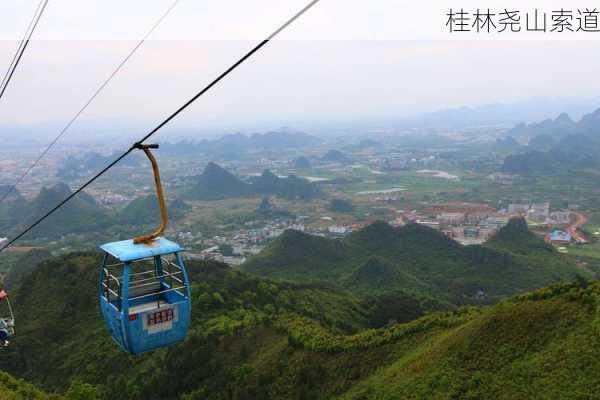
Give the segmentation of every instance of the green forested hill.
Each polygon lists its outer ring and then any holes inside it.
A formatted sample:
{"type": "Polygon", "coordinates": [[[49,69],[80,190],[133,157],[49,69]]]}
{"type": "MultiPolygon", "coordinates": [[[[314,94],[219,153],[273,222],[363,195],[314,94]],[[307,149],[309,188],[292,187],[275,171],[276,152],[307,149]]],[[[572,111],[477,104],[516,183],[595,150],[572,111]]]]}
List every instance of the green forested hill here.
{"type": "Polygon", "coordinates": [[[44,260],[51,258],[51,253],[44,249],[34,249],[22,255],[17,255],[13,256],[13,261],[10,269],[3,279],[2,282],[3,287],[10,290],[34,270],[44,260]]]}
{"type": "Polygon", "coordinates": [[[356,332],[369,325],[367,310],[350,294],[337,291],[323,285],[298,285],[253,278],[219,263],[189,263],[190,278],[196,283],[193,289],[193,325],[186,344],[139,357],[131,357],[120,352],[106,332],[97,304],[97,270],[100,260],[99,254],[77,253],[44,262],[30,275],[23,280],[19,289],[12,292],[19,334],[1,354],[0,369],[33,382],[49,390],[66,390],[74,380],[100,385],[99,391],[107,398],[118,399],[161,398],[172,392],[181,394],[207,384],[214,390],[233,380],[236,369],[221,370],[220,365],[228,362],[232,355],[236,363],[240,362],[238,352],[249,353],[253,351],[252,339],[231,354],[222,347],[249,334],[251,339],[263,331],[270,334],[277,316],[286,314],[299,315],[317,322],[340,334],[356,332]]]}
{"type": "Polygon", "coordinates": [[[50,396],[40,391],[32,385],[29,384],[21,380],[16,379],[5,373],[0,372],[0,400],[32,400],[61,399],[57,396],[50,396]]]}
{"type": "Polygon", "coordinates": [[[268,197],[264,197],[256,210],[254,214],[258,219],[288,218],[292,218],[294,214],[284,209],[280,208],[276,206],[271,203],[270,197],[266,196],[268,197]]]}
{"type": "Polygon", "coordinates": [[[254,195],[271,196],[277,196],[291,200],[308,200],[320,197],[324,194],[318,185],[298,176],[291,174],[287,177],[279,177],[266,169],[261,175],[253,178],[250,183],[243,181],[225,169],[211,161],[206,167],[202,174],[192,183],[191,188],[185,194],[186,198],[201,200],[215,200],[244,197],[254,195]]]}
{"type": "Polygon", "coordinates": [[[464,308],[450,312],[435,312],[403,324],[391,324],[379,329],[369,329],[373,307],[349,294],[324,285],[277,282],[248,276],[217,263],[191,263],[189,267],[193,282],[193,323],[188,339],[181,345],[137,357],[120,353],[105,332],[95,298],[98,255],[79,253],[47,261],[24,280],[14,299],[19,325],[19,336],[0,356],[0,368],[16,376],[23,377],[49,392],[67,393],[68,398],[89,399],[93,391],[103,399],[207,399],[211,400],[290,399],[452,399],[461,398],[591,399],[600,389],[600,283],[562,284],[506,300],[488,308],[464,308]],[[88,397],[75,397],[76,391],[88,397]]]}
{"type": "Polygon", "coordinates": [[[261,176],[257,177],[252,180],[252,190],[257,193],[264,195],[273,195],[292,200],[309,200],[323,196],[323,192],[317,184],[308,181],[293,174],[283,178],[279,177],[268,170],[264,170],[261,176]]]}
{"type": "Polygon", "coordinates": [[[596,284],[586,288],[571,285],[557,286],[506,301],[489,309],[477,312],[460,325],[447,329],[416,349],[405,353],[344,394],[340,399],[420,399],[485,398],[508,399],[594,399],[600,392],[600,314],[599,304],[600,286],[596,284]]]}
{"type": "Polygon", "coordinates": [[[376,222],[340,240],[323,238],[289,230],[241,267],[246,271],[263,276],[304,281],[325,280],[359,293],[370,293],[391,290],[400,290],[417,294],[423,294],[456,304],[471,303],[489,303],[504,297],[564,280],[570,281],[578,274],[591,278],[591,273],[580,269],[528,230],[525,221],[516,219],[503,229],[485,246],[462,246],[439,232],[417,224],[410,224],[400,228],[394,228],[384,222],[376,222]]]}
{"type": "Polygon", "coordinates": [[[504,250],[519,254],[554,253],[554,249],[552,245],[546,243],[528,229],[526,221],[522,218],[512,218],[506,226],[495,234],[486,244],[489,247],[495,248],[500,250],[504,250]]]}
{"type": "Polygon", "coordinates": [[[191,188],[186,192],[186,197],[191,199],[210,200],[216,200],[234,197],[243,197],[252,193],[250,185],[242,181],[228,171],[211,161],[206,167],[201,175],[197,177],[191,188]]]}
{"type": "MultiPolygon", "coordinates": [[[[145,225],[153,222],[158,223],[160,219],[160,211],[156,195],[150,195],[141,197],[135,199],[119,212],[116,218],[120,223],[134,225],[145,225]]],[[[169,220],[176,220],[181,218],[191,210],[191,206],[179,198],[167,203],[168,214],[169,220]]]]}
{"type": "MultiPolygon", "coordinates": [[[[70,233],[80,233],[103,229],[114,223],[106,211],[89,194],[82,192],[71,201],[30,232],[27,237],[48,237],[64,235],[70,233]]],[[[39,194],[30,202],[13,202],[4,207],[4,212],[0,212],[0,230],[7,232],[17,232],[35,221],[72,193],[71,189],[63,182],[50,187],[43,187],[39,194]]]]}

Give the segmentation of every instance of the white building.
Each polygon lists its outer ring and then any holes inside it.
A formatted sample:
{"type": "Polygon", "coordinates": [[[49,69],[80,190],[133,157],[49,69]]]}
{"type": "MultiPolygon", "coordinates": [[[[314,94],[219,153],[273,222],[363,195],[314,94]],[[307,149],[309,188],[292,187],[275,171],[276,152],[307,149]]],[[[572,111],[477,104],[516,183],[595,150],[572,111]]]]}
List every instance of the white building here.
{"type": "Polygon", "coordinates": [[[527,204],[509,204],[508,211],[511,214],[526,214],[529,210],[531,205],[527,204]]]}
{"type": "Polygon", "coordinates": [[[251,246],[253,247],[249,247],[244,250],[244,254],[248,254],[253,255],[259,254],[262,249],[261,247],[257,246],[251,246]]]}
{"type": "Polygon", "coordinates": [[[272,238],[276,238],[282,235],[283,233],[283,229],[272,229],[267,233],[267,237],[272,238]]]}
{"type": "Polygon", "coordinates": [[[550,204],[549,202],[545,202],[543,203],[535,203],[531,205],[531,209],[534,211],[539,212],[544,212],[549,213],[550,211],[550,204]]]}
{"type": "Polygon", "coordinates": [[[348,228],[341,226],[337,226],[333,225],[328,227],[328,232],[334,234],[338,234],[342,235],[347,233],[348,232],[348,228]]]}
{"type": "Polygon", "coordinates": [[[570,222],[571,212],[569,211],[556,211],[558,212],[553,212],[551,213],[551,217],[556,223],[561,224],[569,224],[570,222]]]}
{"type": "Polygon", "coordinates": [[[490,216],[490,212],[479,211],[477,212],[473,212],[466,215],[465,219],[468,223],[473,224],[478,224],[486,219],[490,216]]]}
{"type": "Polygon", "coordinates": [[[513,176],[511,175],[500,173],[496,173],[489,175],[487,178],[492,181],[496,183],[504,184],[505,185],[509,185],[513,183],[513,176]]]}
{"type": "Polygon", "coordinates": [[[509,218],[507,217],[489,217],[479,225],[483,228],[492,229],[499,229],[503,227],[508,224],[509,218]]]}
{"type": "Polygon", "coordinates": [[[464,238],[464,229],[461,227],[454,227],[450,230],[452,234],[451,238],[452,237],[458,240],[459,239],[464,238]]]}
{"type": "Polygon", "coordinates": [[[416,223],[422,225],[429,227],[436,230],[440,230],[440,224],[438,221],[422,220],[417,220],[416,223]]]}
{"type": "Polygon", "coordinates": [[[214,246],[210,247],[201,251],[201,254],[207,254],[217,252],[219,248],[219,246],[214,246]]]}
{"type": "Polygon", "coordinates": [[[548,218],[550,214],[550,205],[547,201],[546,203],[542,203],[532,204],[530,209],[528,215],[532,220],[540,222],[544,222],[548,218]]]}
{"type": "Polygon", "coordinates": [[[223,262],[227,264],[237,266],[243,264],[246,260],[246,258],[244,257],[238,257],[224,256],[223,258],[223,262]]]}
{"type": "Polygon", "coordinates": [[[446,213],[441,213],[441,214],[437,216],[437,220],[442,224],[456,225],[460,224],[465,221],[465,214],[463,213],[453,213],[450,212],[446,213]]]}

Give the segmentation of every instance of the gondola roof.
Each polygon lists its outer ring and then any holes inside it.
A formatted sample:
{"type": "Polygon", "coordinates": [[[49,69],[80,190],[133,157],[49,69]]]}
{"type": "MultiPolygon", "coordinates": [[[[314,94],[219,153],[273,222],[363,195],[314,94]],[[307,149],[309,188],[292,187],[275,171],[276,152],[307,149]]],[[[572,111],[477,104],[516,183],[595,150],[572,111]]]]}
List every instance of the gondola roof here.
{"type": "Polygon", "coordinates": [[[125,262],[166,254],[182,251],[183,249],[180,245],[162,237],[158,237],[152,244],[134,244],[132,239],[109,243],[99,246],[102,250],[118,259],[120,262],[125,262]]]}

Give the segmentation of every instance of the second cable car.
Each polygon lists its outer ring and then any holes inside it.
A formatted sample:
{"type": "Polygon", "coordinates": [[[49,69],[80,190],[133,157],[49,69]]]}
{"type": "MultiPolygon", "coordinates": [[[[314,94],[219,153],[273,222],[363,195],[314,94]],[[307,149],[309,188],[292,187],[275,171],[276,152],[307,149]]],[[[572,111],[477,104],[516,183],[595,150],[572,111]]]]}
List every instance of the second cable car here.
{"type": "Polygon", "coordinates": [[[0,290],[0,347],[4,347],[8,346],[10,338],[15,335],[15,321],[14,316],[8,295],[4,290],[0,290]],[[2,303],[6,303],[6,307],[3,308],[2,303]]]}
{"type": "Polygon", "coordinates": [[[160,236],[166,227],[168,218],[157,163],[150,150],[158,145],[137,145],[136,147],[143,150],[152,164],[161,216],[161,226],[153,234],[122,241],[108,243],[101,246],[104,256],[100,272],[99,289],[100,307],[111,336],[122,349],[132,354],[138,354],[173,344],[184,340],[189,327],[191,311],[191,293],[189,280],[181,255],[182,249],[179,245],[160,236]]]}

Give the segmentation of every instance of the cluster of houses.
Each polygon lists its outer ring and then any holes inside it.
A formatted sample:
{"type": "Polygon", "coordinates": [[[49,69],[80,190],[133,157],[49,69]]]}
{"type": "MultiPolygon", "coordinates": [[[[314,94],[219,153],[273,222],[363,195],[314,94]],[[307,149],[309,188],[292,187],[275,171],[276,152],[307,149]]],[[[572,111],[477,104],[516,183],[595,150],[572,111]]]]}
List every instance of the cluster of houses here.
{"type": "MultiPolygon", "coordinates": [[[[572,221],[572,216],[571,207],[567,210],[551,211],[550,204],[547,202],[543,203],[523,204],[510,204],[507,211],[512,214],[526,217],[529,220],[540,224],[551,225],[569,225],[572,221]]],[[[555,229],[545,236],[546,241],[556,246],[565,246],[578,241],[573,236],[567,228],[567,230],[555,229]]]]}
{"type": "MultiPolygon", "coordinates": [[[[393,226],[400,226],[410,222],[430,227],[465,245],[480,244],[486,241],[509,222],[514,216],[522,216],[534,222],[556,225],[568,225],[571,221],[571,211],[551,211],[549,202],[528,204],[510,204],[506,209],[498,210],[484,203],[452,202],[418,211],[405,211],[397,210],[394,218],[388,222],[393,226]]],[[[347,225],[337,223],[330,217],[320,217],[321,222],[331,222],[326,226],[314,227],[307,223],[308,216],[288,219],[282,218],[276,219],[260,227],[254,222],[247,222],[245,228],[238,230],[231,235],[199,239],[189,232],[178,232],[179,240],[198,245],[204,250],[187,252],[187,257],[192,259],[213,260],[225,262],[231,265],[239,265],[246,261],[247,257],[258,254],[269,241],[278,237],[286,230],[292,229],[320,236],[339,237],[361,228],[364,224],[354,223],[347,225]]],[[[548,242],[561,246],[572,242],[572,236],[567,232],[557,230],[546,236],[548,242]]]]}
{"type": "MultiPolygon", "coordinates": [[[[186,256],[190,259],[213,260],[224,262],[233,265],[239,265],[243,263],[248,256],[254,255],[259,253],[267,242],[280,236],[286,230],[290,229],[304,232],[313,233],[301,221],[301,219],[277,219],[260,228],[255,228],[241,229],[237,231],[232,235],[228,237],[222,236],[216,236],[202,240],[196,244],[200,244],[205,248],[198,252],[187,252],[186,256]],[[229,249],[224,255],[223,247],[229,249]]],[[[251,226],[252,222],[247,224],[251,226]]]]}
{"type": "Polygon", "coordinates": [[[214,260],[223,262],[233,265],[239,265],[245,262],[248,257],[259,253],[268,242],[280,236],[287,230],[295,230],[308,233],[312,235],[326,237],[339,237],[344,236],[355,230],[362,228],[368,223],[344,225],[335,223],[331,217],[322,217],[321,220],[332,222],[326,227],[314,227],[305,223],[308,217],[302,216],[294,219],[276,219],[259,228],[250,227],[255,223],[247,222],[248,228],[239,230],[228,236],[216,236],[199,240],[190,232],[180,232],[176,235],[181,242],[203,247],[202,251],[187,251],[185,256],[189,259],[208,260],[214,260]],[[224,252],[225,247],[228,251],[224,252]]]}
{"type": "Polygon", "coordinates": [[[429,208],[419,212],[414,211],[403,214],[403,218],[407,221],[417,223],[440,231],[449,237],[463,244],[479,244],[484,242],[490,238],[494,233],[508,223],[510,216],[501,213],[486,204],[453,202],[442,206],[429,208]]]}
{"type": "Polygon", "coordinates": [[[449,237],[465,245],[482,243],[489,239],[495,232],[507,224],[509,220],[509,216],[502,216],[490,215],[477,221],[474,220],[467,215],[459,213],[443,213],[432,219],[416,219],[414,222],[440,231],[449,237]]]}
{"type": "MultiPolygon", "coordinates": [[[[507,209],[497,210],[485,204],[473,203],[462,203],[458,202],[417,212],[404,213],[403,218],[408,221],[414,222],[437,230],[463,244],[479,244],[485,242],[497,231],[507,224],[510,219],[517,216],[522,216],[535,223],[554,225],[568,225],[571,221],[571,211],[551,211],[550,202],[527,204],[510,204],[507,209]]],[[[571,239],[569,233],[556,230],[550,237],[550,242],[558,244],[570,243],[571,239]]]]}
{"type": "Polygon", "coordinates": [[[545,224],[569,224],[571,221],[571,210],[563,210],[551,212],[550,203],[548,202],[542,202],[544,203],[522,204],[510,204],[507,210],[508,214],[523,216],[532,221],[545,224]]]}

